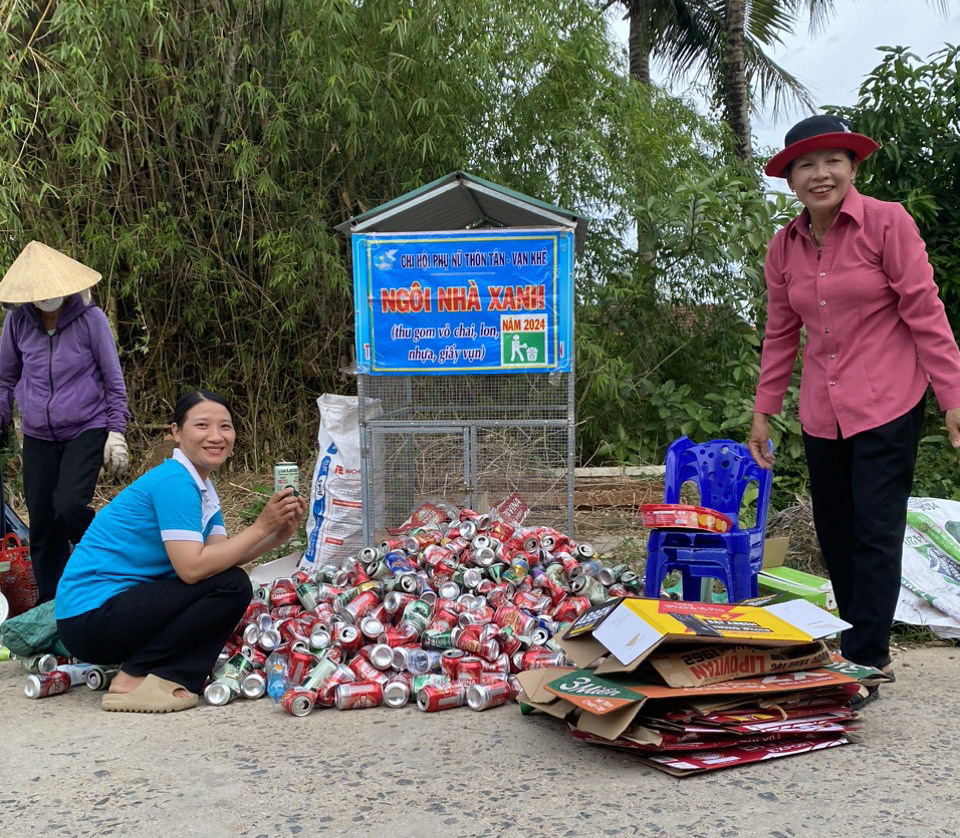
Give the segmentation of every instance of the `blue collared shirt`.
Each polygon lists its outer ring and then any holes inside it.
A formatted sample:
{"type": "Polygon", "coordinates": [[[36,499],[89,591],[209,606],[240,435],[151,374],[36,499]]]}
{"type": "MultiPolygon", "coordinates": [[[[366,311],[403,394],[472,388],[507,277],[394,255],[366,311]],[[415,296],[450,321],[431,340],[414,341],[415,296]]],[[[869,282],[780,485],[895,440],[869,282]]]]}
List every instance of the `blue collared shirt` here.
{"type": "Polygon", "coordinates": [[[56,600],[56,618],[61,619],[78,615],[98,607],[118,593],[140,584],[177,575],[166,552],[165,541],[194,541],[203,543],[212,535],[226,535],[219,499],[211,480],[202,480],[191,463],[178,448],[171,457],[127,487],[99,512],[71,555],[59,584],[56,600]]]}

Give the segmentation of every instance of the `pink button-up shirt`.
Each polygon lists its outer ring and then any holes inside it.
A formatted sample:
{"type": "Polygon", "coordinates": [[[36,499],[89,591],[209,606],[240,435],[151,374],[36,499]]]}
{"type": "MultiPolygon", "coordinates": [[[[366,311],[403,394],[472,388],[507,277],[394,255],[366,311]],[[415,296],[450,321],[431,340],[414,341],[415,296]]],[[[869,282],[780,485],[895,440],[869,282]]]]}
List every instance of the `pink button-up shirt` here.
{"type": "Polygon", "coordinates": [[[773,236],[766,258],[767,323],[754,409],[762,413],[779,413],[789,384],[803,328],[807,328],[800,392],[799,416],[805,432],[816,437],[837,438],[838,425],[843,438],[887,423],[913,409],[931,382],[942,410],[960,407],[960,354],[936,287],[924,243],[913,220],[901,205],[862,196],[851,186],[820,250],[811,238],[807,210],[773,236]]]}

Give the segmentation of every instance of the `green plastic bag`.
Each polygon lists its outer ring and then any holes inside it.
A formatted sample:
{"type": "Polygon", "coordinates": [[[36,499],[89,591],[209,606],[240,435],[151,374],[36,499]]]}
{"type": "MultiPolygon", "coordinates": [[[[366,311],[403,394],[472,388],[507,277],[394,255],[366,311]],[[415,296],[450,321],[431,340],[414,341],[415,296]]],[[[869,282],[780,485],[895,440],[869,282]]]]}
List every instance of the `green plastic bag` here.
{"type": "Polygon", "coordinates": [[[21,657],[45,653],[70,656],[69,652],[59,639],[54,611],[54,601],[47,601],[15,617],[9,618],[0,625],[0,642],[14,654],[21,657]]]}

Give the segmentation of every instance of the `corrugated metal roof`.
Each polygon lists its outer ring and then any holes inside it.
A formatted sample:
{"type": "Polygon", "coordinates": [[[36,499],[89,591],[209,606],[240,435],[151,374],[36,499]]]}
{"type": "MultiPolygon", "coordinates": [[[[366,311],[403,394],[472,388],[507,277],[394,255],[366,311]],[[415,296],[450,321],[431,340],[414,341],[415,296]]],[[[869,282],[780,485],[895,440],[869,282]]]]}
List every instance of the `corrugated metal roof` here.
{"type": "Polygon", "coordinates": [[[345,235],[369,232],[406,232],[461,229],[479,227],[567,227],[573,230],[576,252],[582,252],[587,226],[586,219],[570,211],[544,202],[462,171],[456,171],[337,225],[334,229],[345,235]]]}

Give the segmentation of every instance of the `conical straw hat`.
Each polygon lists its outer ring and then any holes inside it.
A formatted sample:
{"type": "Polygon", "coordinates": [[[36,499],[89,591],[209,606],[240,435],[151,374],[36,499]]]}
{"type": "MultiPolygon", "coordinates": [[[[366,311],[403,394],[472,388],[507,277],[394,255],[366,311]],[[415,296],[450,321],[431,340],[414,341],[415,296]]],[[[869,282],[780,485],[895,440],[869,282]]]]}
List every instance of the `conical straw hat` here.
{"type": "Polygon", "coordinates": [[[0,302],[9,303],[34,302],[73,294],[93,286],[103,277],[100,273],[38,241],[31,241],[25,247],[0,281],[0,302]]]}

